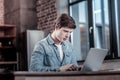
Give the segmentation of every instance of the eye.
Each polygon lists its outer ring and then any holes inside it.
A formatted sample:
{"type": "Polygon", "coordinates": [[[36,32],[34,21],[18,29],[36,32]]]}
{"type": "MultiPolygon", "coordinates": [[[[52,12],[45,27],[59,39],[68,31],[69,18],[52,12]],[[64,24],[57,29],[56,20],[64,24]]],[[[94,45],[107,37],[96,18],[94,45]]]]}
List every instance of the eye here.
{"type": "Polygon", "coordinates": [[[68,31],[66,30],[62,30],[66,33],[68,33],[68,31]]]}
{"type": "Polygon", "coordinates": [[[69,32],[72,33],[72,32],[73,31],[69,32]]]}

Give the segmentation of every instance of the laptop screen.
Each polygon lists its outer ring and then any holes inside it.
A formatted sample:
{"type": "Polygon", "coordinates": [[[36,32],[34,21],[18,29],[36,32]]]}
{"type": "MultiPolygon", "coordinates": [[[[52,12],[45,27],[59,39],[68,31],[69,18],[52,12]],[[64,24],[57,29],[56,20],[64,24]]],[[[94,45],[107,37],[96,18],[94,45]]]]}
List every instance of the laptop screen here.
{"type": "Polygon", "coordinates": [[[96,71],[100,70],[100,68],[104,60],[104,59],[108,52],[108,49],[101,49],[95,48],[91,48],[86,58],[82,68],[81,71],[96,71]]]}

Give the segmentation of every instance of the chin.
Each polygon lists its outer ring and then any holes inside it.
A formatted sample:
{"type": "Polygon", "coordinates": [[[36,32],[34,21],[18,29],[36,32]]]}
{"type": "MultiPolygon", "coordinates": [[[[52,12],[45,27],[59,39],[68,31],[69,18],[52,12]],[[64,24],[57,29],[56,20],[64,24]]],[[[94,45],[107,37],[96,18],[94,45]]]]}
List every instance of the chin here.
{"type": "Polygon", "coordinates": [[[62,43],[65,41],[63,40],[59,41],[62,43]]]}
{"type": "Polygon", "coordinates": [[[67,40],[61,40],[62,43],[66,41],[67,40]]]}
{"type": "Polygon", "coordinates": [[[63,42],[67,41],[65,40],[61,41],[63,42]]]}

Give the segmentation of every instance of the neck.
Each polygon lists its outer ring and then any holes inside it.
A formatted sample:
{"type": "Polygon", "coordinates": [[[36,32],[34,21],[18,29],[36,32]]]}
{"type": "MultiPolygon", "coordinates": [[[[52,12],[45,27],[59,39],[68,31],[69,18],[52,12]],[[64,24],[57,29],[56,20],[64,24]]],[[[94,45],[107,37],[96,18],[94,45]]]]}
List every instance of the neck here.
{"type": "Polygon", "coordinates": [[[55,33],[54,31],[51,35],[52,38],[56,45],[57,44],[59,45],[63,42],[60,42],[57,38],[55,34],[55,33]]]}

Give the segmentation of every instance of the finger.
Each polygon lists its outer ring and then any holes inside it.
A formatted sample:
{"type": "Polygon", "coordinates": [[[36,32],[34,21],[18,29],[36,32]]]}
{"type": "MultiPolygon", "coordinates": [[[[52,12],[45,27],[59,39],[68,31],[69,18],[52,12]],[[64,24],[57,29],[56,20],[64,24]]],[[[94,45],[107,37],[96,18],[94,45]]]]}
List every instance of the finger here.
{"type": "Polygon", "coordinates": [[[71,71],[75,71],[77,68],[78,67],[74,65],[73,64],[70,68],[71,71]]]}

